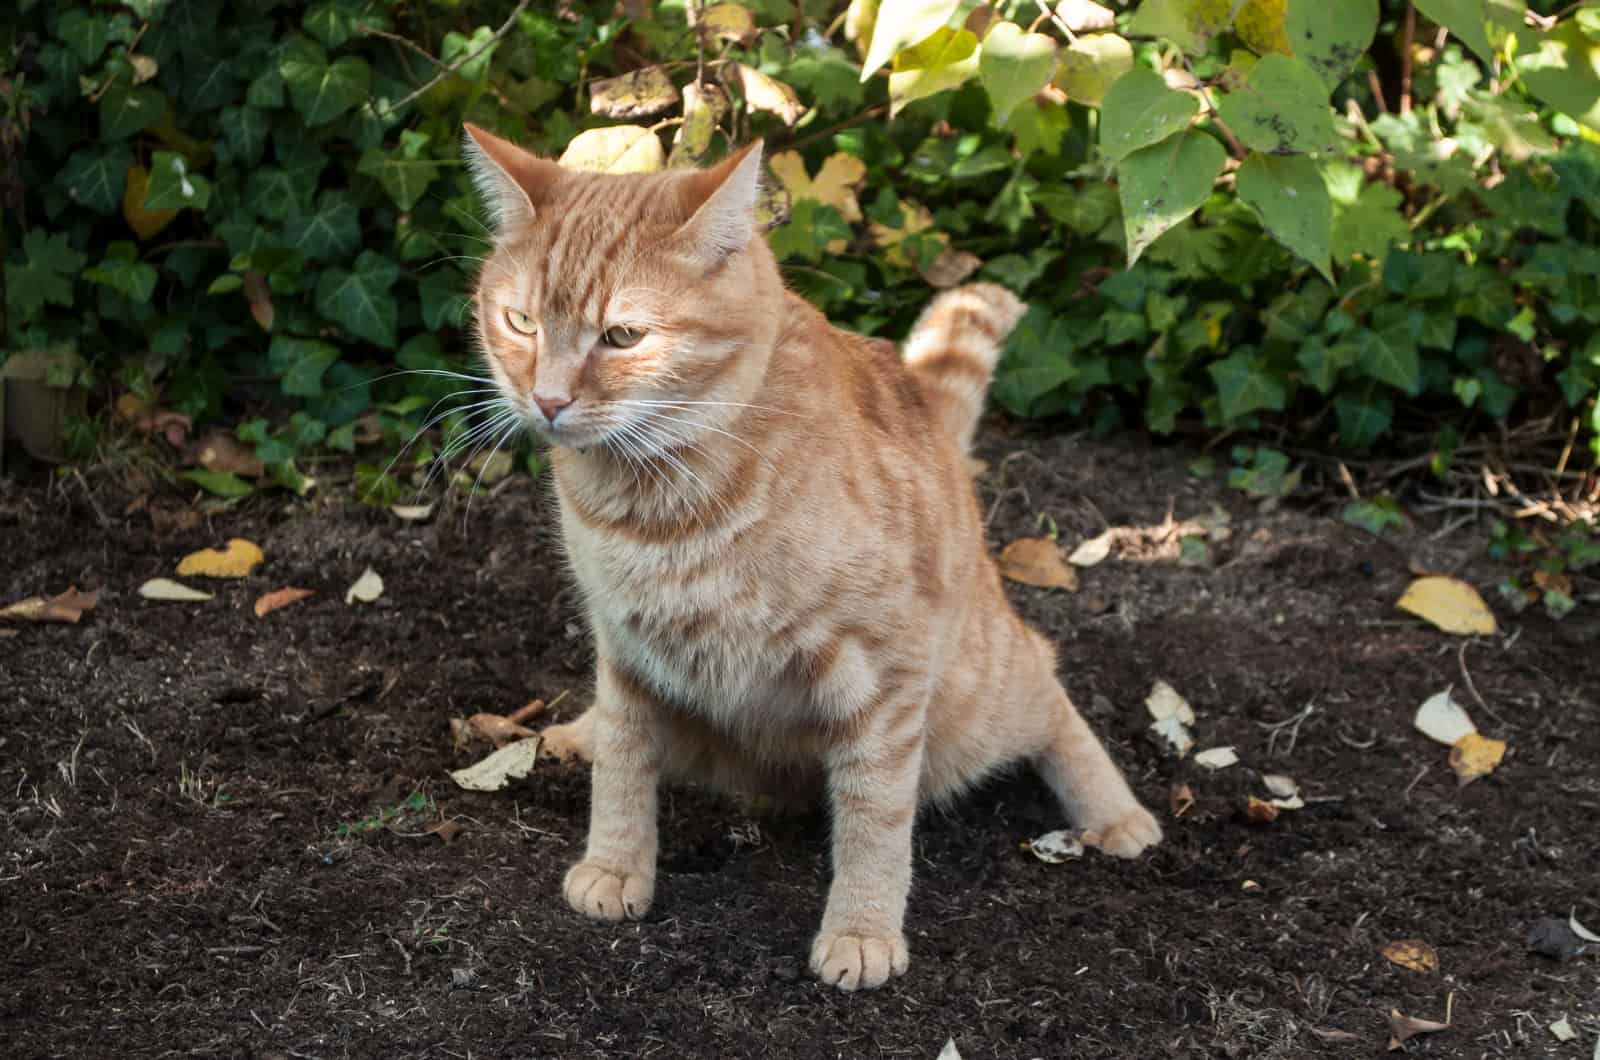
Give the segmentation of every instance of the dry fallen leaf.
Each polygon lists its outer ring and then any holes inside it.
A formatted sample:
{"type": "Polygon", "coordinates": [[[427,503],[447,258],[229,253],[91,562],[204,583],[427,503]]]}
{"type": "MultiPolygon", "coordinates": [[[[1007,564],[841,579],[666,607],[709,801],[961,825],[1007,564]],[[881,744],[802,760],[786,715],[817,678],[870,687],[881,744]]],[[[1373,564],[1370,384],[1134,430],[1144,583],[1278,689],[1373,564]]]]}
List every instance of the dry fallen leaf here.
{"type": "Polygon", "coordinates": [[[963,1060],[952,1037],[947,1039],[947,1041],[936,1058],[936,1060],[963,1060]]]}
{"type": "Polygon", "coordinates": [[[748,110],[769,112],[776,115],[787,125],[793,126],[807,109],[791,87],[745,64],[736,62],[735,66],[748,110]]]}
{"type": "Polygon", "coordinates": [[[314,595],[314,590],[287,587],[263,594],[255,601],[253,609],[256,616],[261,617],[314,595]]]}
{"type": "Polygon", "coordinates": [[[1187,726],[1178,717],[1167,717],[1156,720],[1149,726],[1150,730],[1163,740],[1179,758],[1186,756],[1192,748],[1194,743],[1193,737],[1187,726]]]}
{"type": "Polygon", "coordinates": [[[1464,736],[1477,732],[1476,727],[1462,706],[1454,700],[1448,689],[1428,698],[1417,710],[1413,722],[1415,729],[1437,742],[1453,748],[1464,736]]]}
{"type": "Polygon", "coordinates": [[[1169,807],[1174,817],[1181,817],[1193,808],[1197,800],[1190,786],[1186,784],[1180,784],[1172,787],[1169,791],[1169,807]]]}
{"type": "Polygon", "coordinates": [[[1360,1036],[1351,1032],[1337,1029],[1312,1027],[1310,1032],[1319,1039],[1325,1042],[1355,1042],[1360,1040],[1360,1036]]]}
{"type": "Polygon", "coordinates": [[[593,113],[609,117],[627,119],[650,117],[673,108],[678,103],[679,93],[670,76],[662,67],[652,66],[614,77],[596,79],[590,83],[590,106],[593,113]]]}
{"type": "Polygon", "coordinates": [[[924,280],[931,286],[937,289],[946,289],[957,286],[983,265],[983,260],[970,252],[946,247],[931,264],[919,270],[924,280]]]}
{"type": "Polygon", "coordinates": [[[1025,538],[1012,541],[1000,554],[1000,567],[1002,575],[1010,580],[1034,586],[1074,591],[1078,588],[1077,574],[1062,561],[1059,549],[1054,541],[1044,538],[1025,538]]]}
{"type": "Polygon", "coordinates": [[[477,713],[464,720],[451,719],[452,734],[458,747],[464,746],[475,738],[489,740],[497,749],[515,740],[535,736],[536,732],[521,723],[544,709],[543,700],[535,700],[529,707],[537,706],[538,710],[530,712],[528,706],[508,716],[484,712],[477,713]]]}
{"type": "Polygon", "coordinates": [[[1381,948],[1380,953],[1391,963],[1410,970],[1431,974],[1439,969],[1439,960],[1436,950],[1426,941],[1418,939],[1400,939],[1388,943],[1381,948]]]}
{"type": "MultiPolygon", "coordinates": [[[[1445,1023],[1404,1015],[1397,1009],[1391,1009],[1388,1018],[1391,1031],[1391,1037],[1388,1044],[1388,1051],[1400,1049],[1405,1041],[1420,1034],[1436,1033],[1450,1028],[1449,1003],[1447,1000],[1447,1014],[1445,1023]]],[[[1453,993],[1449,1000],[1453,1001],[1453,993]]]]}
{"type": "Polygon", "coordinates": [[[389,510],[398,518],[404,521],[419,521],[426,520],[432,514],[434,505],[430,503],[425,505],[392,505],[389,510]]]}
{"type": "Polygon", "coordinates": [[[1156,680],[1146,700],[1146,705],[1151,717],[1157,720],[1173,717],[1187,725],[1195,724],[1196,716],[1191,706],[1170,684],[1163,680],[1156,680]]]}
{"type": "Polygon", "coordinates": [[[1263,774],[1261,780],[1263,785],[1271,795],[1279,799],[1292,799],[1299,796],[1300,790],[1298,783],[1291,777],[1283,774],[1263,774]]]}
{"type": "Polygon", "coordinates": [[[1575,916],[1575,908],[1569,914],[1568,926],[1574,935],[1588,942],[1600,943],[1600,936],[1591,931],[1578,921],[1575,916]]]}
{"type": "Polygon", "coordinates": [[[1449,764],[1456,774],[1460,785],[1464,786],[1493,772],[1503,759],[1507,746],[1505,741],[1485,737],[1473,731],[1461,737],[1449,752],[1449,764]]]}
{"type": "MultiPolygon", "coordinates": [[[[708,34],[725,43],[748,43],[755,35],[756,27],[753,15],[746,9],[734,4],[719,4],[705,8],[700,16],[708,34]]],[[[695,5],[689,5],[689,23],[691,27],[699,25],[693,13],[695,5]]]]}
{"type": "Polygon", "coordinates": [[[176,573],[181,576],[197,575],[218,578],[241,578],[246,576],[265,560],[262,550],[251,541],[241,538],[233,538],[228,541],[224,550],[206,549],[189,554],[178,564],[176,573]]]}
{"type": "Polygon", "coordinates": [[[213,599],[213,594],[191,588],[175,581],[164,578],[156,578],[145,582],[138,590],[140,596],[150,600],[181,602],[199,602],[213,599]]]}
{"type": "Polygon", "coordinates": [[[1475,588],[1458,579],[1442,576],[1425,576],[1412,581],[1396,605],[1400,609],[1424,619],[1446,632],[1463,635],[1491,635],[1497,631],[1496,620],[1475,588]]]}
{"type": "Polygon", "coordinates": [[[1108,557],[1114,538],[1114,531],[1108,530],[1081,543],[1067,559],[1070,564],[1081,567],[1089,567],[1097,565],[1108,557]]]}
{"type": "Polygon", "coordinates": [[[1250,795],[1247,806],[1247,819],[1254,823],[1270,823],[1276,820],[1280,813],[1280,808],[1272,802],[1263,800],[1250,795]]]}
{"type": "Polygon", "coordinates": [[[381,597],[384,591],[384,584],[382,578],[369,566],[358,579],[350,586],[345,595],[345,603],[350,604],[356,602],[371,603],[381,597]]]}
{"type": "Polygon", "coordinates": [[[1239,757],[1234,747],[1230,745],[1225,745],[1204,750],[1196,753],[1192,760],[1198,765],[1214,770],[1223,769],[1238,763],[1239,757]]]}
{"type": "Polygon", "coordinates": [[[1068,830],[1060,830],[1047,833],[1024,844],[1039,860],[1049,863],[1060,863],[1081,857],[1084,852],[1084,843],[1080,833],[1068,830]]]}
{"type": "Polygon", "coordinates": [[[1549,1024],[1548,1029],[1552,1035],[1562,1042],[1568,1042],[1574,1040],[1577,1034],[1564,1014],[1561,1018],[1549,1024]]]}
{"type": "Polygon", "coordinates": [[[512,743],[495,751],[474,765],[450,773],[452,780],[459,786],[468,790],[491,792],[505,788],[511,780],[523,778],[535,767],[540,739],[536,736],[512,743]]]}
{"type": "Polygon", "coordinates": [[[99,590],[81,594],[74,585],[62,593],[50,598],[30,597],[0,610],[0,619],[13,619],[23,621],[76,624],[85,612],[92,611],[98,603],[99,590]]]}
{"type": "Polygon", "coordinates": [[[251,450],[237,441],[225,431],[213,431],[191,444],[186,452],[186,462],[197,464],[211,471],[230,473],[250,478],[260,478],[264,473],[264,464],[251,450]]]}
{"type": "Polygon", "coordinates": [[[426,834],[436,835],[447,847],[466,829],[457,820],[446,820],[426,830],[426,834]]]}

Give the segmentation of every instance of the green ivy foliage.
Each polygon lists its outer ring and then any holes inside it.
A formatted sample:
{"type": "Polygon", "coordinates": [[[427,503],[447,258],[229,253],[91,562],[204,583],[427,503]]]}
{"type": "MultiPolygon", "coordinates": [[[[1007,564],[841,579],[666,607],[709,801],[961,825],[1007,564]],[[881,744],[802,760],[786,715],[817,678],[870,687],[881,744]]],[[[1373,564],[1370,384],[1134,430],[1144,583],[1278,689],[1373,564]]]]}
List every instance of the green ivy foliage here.
{"type": "Polygon", "coordinates": [[[1413,23],[1395,0],[1145,0],[1109,8],[1081,0],[1051,6],[933,0],[594,1],[512,5],[471,0],[137,0],[123,4],[24,0],[0,20],[0,254],[5,266],[3,349],[75,349],[96,380],[194,417],[234,423],[281,484],[310,488],[294,462],[319,446],[346,450],[410,436],[455,384],[434,374],[471,364],[462,300],[488,231],[458,154],[462,121],[476,121],[571,165],[618,171],[697,165],[760,136],[774,172],[770,239],[793,285],[845,326],[899,335],[936,287],[970,276],[1005,283],[1032,303],[995,379],[994,399],[1014,415],[1141,423],[1153,431],[1258,427],[1269,417],[1321,442],[1362,449],[1422,415],[1462,433],[1483,421],[1564,409],[1600,438],[1600,78],[1600,8],[1503,0],[1421,0],[1413,23]]]}

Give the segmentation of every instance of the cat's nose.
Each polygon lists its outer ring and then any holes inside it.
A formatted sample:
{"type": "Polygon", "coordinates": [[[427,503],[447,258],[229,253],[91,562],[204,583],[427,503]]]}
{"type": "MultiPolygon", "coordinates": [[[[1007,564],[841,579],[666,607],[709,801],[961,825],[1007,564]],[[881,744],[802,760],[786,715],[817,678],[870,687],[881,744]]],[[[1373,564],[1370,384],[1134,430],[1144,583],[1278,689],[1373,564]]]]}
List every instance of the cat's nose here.
{"type": "Polygon", "coordinates": [[[549,397],[540,396],[536,392],[533,396],[533,400],[543,413],[548,421],[553,424],[560,412],[573,403],[573,398],[565,396],[549,397]]]}

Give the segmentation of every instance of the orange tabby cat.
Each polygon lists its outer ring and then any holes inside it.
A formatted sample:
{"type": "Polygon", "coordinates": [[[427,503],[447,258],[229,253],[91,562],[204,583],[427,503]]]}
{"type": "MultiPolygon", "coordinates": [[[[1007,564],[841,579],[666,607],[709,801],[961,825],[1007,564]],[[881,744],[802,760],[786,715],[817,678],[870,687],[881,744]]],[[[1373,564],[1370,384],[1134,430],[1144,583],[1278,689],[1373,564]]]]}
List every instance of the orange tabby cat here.
{"type": "Polygon", "coordinates": [[[710,170],[610,176],[568,171],[469,124],[468,158],[495,215],[497,238],[475,292],[478,328],[496,384],[531,427],[549,439],[564,541],[593,630],[598,658],[596,701],[577,721],[545,730],[547,747],[593,760],[592,810],[587,852],[564,878],[565,900],[590,917],[612,920],[645,916],[655,893],[658,782],[676,777],[759,794],[825,793],[832,807],[833,880],[809,965],[822,980],[846,990],[876,987],[908,967],[903,923],[910,878],[913,822],[920,802],[946,800],[1012,760],[1031,759],[1092,843],[1121,858],[1137,855],[1161,835],[1057,681],[1053,648],[1014,615],[984,544],[978,504],[963,463],[994,364],[1023,307],[1002,288],[981,284],[940,295],[925,312],[899,359],[891,348],[833,328],[811,305],[787,291],[754,218],[762,151],[755,145],[710,170]]]}

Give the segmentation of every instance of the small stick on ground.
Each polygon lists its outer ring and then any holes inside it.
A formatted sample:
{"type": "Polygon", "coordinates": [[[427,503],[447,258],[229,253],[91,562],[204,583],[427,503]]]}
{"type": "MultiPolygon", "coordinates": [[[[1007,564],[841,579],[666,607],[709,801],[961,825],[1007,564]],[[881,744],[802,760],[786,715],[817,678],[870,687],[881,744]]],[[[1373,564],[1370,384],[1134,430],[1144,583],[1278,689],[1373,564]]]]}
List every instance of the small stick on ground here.
{"type": "Polygon", "coordinates": [[[1466,686],[1479,707],[1500,725],[1505,728],[1515,728],[1490,707],[1478,691],[1465,662],[1465,652],[1470,641],[1463,641],[1458,652],[1458,665],[1466,686]]]}
{"type": "Polygon", "coordinates": [[[1403,797],[1409,800],[1412,791],[1416,786],[1433,767],[1430,765],[1424,765],[1410,783],[1406,787],[1403,792],[1403,797]]]}
{"type": "Polygon", "coordinates": [[[1275,723],[1256,723],[1258,727],[1268,732],[1267,749],[1268,756],[1275,756],[1279,753],[1276,746],[1280,737],[1287,733],[1285,746],[1281,754],[1292,754],[1297,741],[1300,727],[1315,710],[1314,699],[1299,713],[1288,719],[1275,723]]]}

